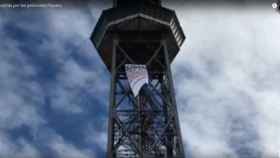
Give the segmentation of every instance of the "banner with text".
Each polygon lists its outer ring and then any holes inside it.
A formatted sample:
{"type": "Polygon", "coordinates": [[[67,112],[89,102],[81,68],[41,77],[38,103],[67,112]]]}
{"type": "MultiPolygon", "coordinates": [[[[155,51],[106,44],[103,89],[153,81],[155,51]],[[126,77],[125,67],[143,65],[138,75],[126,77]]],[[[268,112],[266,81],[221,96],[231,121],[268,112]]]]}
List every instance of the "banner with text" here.
{"type": "Polygon", "coordinates": [[[148,83],[149,79],[148,78],[148,72],[146,68],[146,65],[127,64],[126,64],[125,67],[126,73],[129,83],[130,86],[135,97],[138,95],[140,90],[144,84],[148,83]]]}

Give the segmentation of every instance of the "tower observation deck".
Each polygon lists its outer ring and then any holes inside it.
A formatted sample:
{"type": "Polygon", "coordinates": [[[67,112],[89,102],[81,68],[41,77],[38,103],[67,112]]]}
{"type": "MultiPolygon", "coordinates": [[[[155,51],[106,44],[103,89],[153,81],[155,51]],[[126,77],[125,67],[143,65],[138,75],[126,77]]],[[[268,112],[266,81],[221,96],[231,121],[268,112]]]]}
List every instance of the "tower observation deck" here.
{"type": "Polygon", "coordinates": [[[111,73],[111,83],[108,125],[108,134],[107,157],[110,158],[185,158],[182,138],[181,134],[170,65],[176,56],[185,38],[184,34],[174,11],[166,8],[162,7],[161,0],[114,0],[112,8],[103,11],[91,36],[92,41],[107,68],[111,73]],[[138,95],[134,95],[130,86],[126,68],[127,64],[132,65],[144,65],[147,70],[149,78],[147,83],[141,88],[138,95]]]}

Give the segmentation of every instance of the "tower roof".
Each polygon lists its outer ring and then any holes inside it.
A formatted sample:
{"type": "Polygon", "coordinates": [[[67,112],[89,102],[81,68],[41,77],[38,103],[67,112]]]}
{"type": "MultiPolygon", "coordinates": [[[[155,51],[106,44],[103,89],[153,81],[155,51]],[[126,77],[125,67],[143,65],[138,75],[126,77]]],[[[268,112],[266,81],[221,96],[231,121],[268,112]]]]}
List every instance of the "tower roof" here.
{"type": "Polygon", "coordinates": [[[135,5],[140,4],[153,5],[161,6],[161,0],[114,0],[114,7],[127,7],[135,5]]]}
{"type": "Polygon", "coordinates": [[[98,21],[92,34],[91,39],[101,57],[106,65],[108,69],[110,69],[112,52],[113,50],[113,39],[117,38],[130,52],[129,56],[134,56],[141,61],[140,59],[148,58],[154,51],[152,52],[153,43],[159,43],[163,40],[165,40],[167,44],[167,48],[169,53],[170,61],[174,59],[178,52],[181,46],[185,39],[185,36],[175,13],[175,11],[162,7],[159,0],[135,0],[133,4],[131,1],[133,0],[115,0],[114,7],[103,11],[101,16],[98,21]],[[142,43],[148,44],[149,49],[145,49],[141,44],[142,43]],[[159,3],[152,3],[156,1],[159,3]]]}

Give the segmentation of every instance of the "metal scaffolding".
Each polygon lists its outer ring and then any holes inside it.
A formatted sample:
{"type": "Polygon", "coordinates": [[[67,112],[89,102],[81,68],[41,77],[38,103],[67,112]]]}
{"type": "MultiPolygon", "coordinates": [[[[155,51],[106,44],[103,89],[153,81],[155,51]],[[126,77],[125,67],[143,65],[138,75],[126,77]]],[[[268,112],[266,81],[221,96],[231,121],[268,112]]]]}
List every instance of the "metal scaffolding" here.
{"type": "Polygon", "coordinates": [[[134,97],[130,89],[126,75],[122,68],[127,63],[135,63],[132,58],[131,60],[126,51],[121,46],[117,40],[114,40],[114,44],[112,60],[112,75],[111,90],[110,103],[108,139],[108,158],[156,158],[160,157],[167,158],[184,158],[184,152],[180,129],[176,104],[168,54],[164,41],[161,42],[154,56],[145,65],[149,68],[154,63],[160,63],[162,71],[149,71],[150,82],[142,87],[140,94],[136,97],[134,97]],[[116,59],[121,59],[117,61],[116,59]]]}
{"type": "Polygon", "coordinates": [[[170,66],[171,63],[178,53],[185,39],[184,34],[177,17],[175,11],[162,7],[161,0],[139,0],[135,1],[127,0],[114,0],[113,8],[104,10],[96,25],[91,37],[93,43],[112,76],[111,83],[108,126],[108,141],[107,152],[108,158],[183,158],[185,157],[176,103],[173,83],[170,66]],[[125,64],[145,65],[148,71],[149,82],[144,85],[140,91],[139,95],[134,96],[130,87],[125,68],[125,64]]]}

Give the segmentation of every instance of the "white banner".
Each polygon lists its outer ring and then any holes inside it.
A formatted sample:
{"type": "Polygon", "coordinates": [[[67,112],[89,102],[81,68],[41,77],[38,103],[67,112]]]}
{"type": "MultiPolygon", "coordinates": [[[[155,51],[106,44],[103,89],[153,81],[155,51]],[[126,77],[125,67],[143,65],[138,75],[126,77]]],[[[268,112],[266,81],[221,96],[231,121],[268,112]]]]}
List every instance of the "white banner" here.
{"type": "Polygon", "coordinates": [[[149,79],[148,78],[148,73],[146,67],[146,65],[127,64],[126,64],[125,67],[126,73],[129,83],[130,86],[135,97],[138,95],[140,90],[145,83],[148,83],[149,79]]]}

